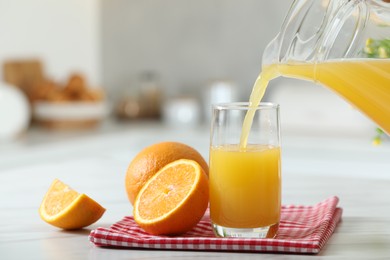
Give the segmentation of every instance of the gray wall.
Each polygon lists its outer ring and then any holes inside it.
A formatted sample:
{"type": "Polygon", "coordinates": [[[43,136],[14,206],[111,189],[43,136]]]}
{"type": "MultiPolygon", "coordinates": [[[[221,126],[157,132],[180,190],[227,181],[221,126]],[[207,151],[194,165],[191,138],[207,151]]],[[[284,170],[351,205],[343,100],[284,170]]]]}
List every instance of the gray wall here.
{"type": "Polygon", "coordinates": [[[244,101],[248,98],[252,86],[261,68],[261,59],[263,51],[268,42],[277,34],[284,17],[292,1],[286,0],[263,1],[259,0],[199,0],[195,1],[171,0],[111,0],[102,2],[102,45],[103,59],[102,66],[103,85],[113,94],[121,94],[123,88],[136,88],[137,78],[142,71],[149,70],[159,73],[165,96],[169,96],[173,94],[198,94],[203,86],[211,79],[230,79],[237,83],[244,101]]]}

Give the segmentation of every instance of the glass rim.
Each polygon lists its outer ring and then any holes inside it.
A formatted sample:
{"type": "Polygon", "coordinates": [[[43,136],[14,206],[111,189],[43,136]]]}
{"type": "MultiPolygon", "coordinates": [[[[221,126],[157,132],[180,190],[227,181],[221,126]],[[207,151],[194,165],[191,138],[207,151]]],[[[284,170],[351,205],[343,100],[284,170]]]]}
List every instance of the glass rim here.
{"type": "Polygon", "coordinates": [[[262,102],[257,106],[252,106],[251,107],[250,102],[228,102],[224,103],[220,103],[214,104],[212,106],[213,110],[228,110],[226,109],[233,110],[247,110],[251,108],[253,108],[257,110],[262,109],[260,110],[269,109],[277,109],[281,106],[279,104],[270,102],[262,102]]]}

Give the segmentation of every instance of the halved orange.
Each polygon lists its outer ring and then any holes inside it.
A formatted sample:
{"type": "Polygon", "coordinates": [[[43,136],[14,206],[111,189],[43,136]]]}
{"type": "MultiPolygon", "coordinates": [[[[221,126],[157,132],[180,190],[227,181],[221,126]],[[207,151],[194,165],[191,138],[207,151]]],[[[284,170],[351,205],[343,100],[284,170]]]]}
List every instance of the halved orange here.
{"type": "Polygon", "coordinates": [[[144,184],[162,168],[169,163],[181,159],[187,159],[197,161],[208,176],[208,165],[200,153],[194,148],[183,143],[175,142],[161,142],[149,146],[145,148],[135,156],[129,165],[126,174],[125,185],[127,194],[130,202],[134,206],[134,200],[144,184]]]}
{"type": "Polygon", "coordinates": [[[200,165],[195,160],[181,159],[168,164],[160,170],[151,178],[147,181],[138,194],[135,200],[133,213],[136,223],[148,233],[156,235],[173,235],[185,233],[190,230],[197,224],[204,214],[207,208],[209,199],[208,177],[200,165]]]}
{"type": "Polygon", "coordinates": [[[66,230],[79,229],[90,225],[98,220],[103,214],[105,210],[101,205],[86,195],[85,194],[81,194],[71,188],[56,178],[51,185],[40,206],[39,211],[40,216],[43,220],[52,225],[66,230]]]}

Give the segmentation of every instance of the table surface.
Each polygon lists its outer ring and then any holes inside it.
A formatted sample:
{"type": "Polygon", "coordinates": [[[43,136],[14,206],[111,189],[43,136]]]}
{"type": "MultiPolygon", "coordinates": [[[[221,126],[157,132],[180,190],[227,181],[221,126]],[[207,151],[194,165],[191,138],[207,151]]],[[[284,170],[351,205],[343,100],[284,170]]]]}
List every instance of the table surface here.
{"type": "Polygon", "coordinates": [[[199,257],[211,259],[224,257],[241,258],[300,259],[310,257],[329,259],[355,259],[390,258],[390,144],[374,147],[370,144],[370,137],[366,138],[283,135],[282,171],[283,175],[283,204],[298,204],[311,205],[336,194],[340,199],[339,205],[344,209],[342,221],[322,251],[317,255],[271,254],[182,251],[142,250],[130,249],[126,250],[99,248],[87,241],[90,231],[101,226],[106,228],[124,216],[132,214],[132,208],[127,199],[124,186],[125,172],[130,161],[142,148],[153,143],[163,141],[180,141],[192,146],[208,158],[209,130],[205,127],[178,129],[151,122],[142,123],[110,124],[93,131],[77,132],[53,132],[35,128],[15,143],[0,143],[0,259],[161,259],[195,259],[199,257]],[[87,228],[76,231],[62,231],[43,222],[39,217],[38,209],[44,195],[54,178],[60,179],[78,191],[87,194],[103,205],[107,210],[100,220],[87,228]]]}

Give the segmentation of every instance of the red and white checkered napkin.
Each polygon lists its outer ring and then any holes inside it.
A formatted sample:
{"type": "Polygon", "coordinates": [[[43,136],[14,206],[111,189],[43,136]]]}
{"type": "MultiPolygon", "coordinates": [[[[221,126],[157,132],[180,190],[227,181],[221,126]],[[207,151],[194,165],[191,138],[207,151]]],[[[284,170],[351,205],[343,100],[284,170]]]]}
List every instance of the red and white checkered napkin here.
{"type": "Polygon", "coordinates": [[[179,237],[161,236],[156,236],[147,234],[135,223],[133,218],[129,216],[116,223],[109,228],[100,227],[90,233],[89,240],[97,246],[124,248],[140,248],[174,250],[198,250],[221,251],[271,252],[306,253],[312,254],[319,252],[332,234],[336,226],[341,219],[342,209],[337,207],[338,197],[331,197],[313,206],[298,206],[294,205],[282,206],[281,220],[277,236],[273,239],[245,238],[220,238],[215,236],[212,230],[209,217],[207,213],[194,229],[179,237]]]}

